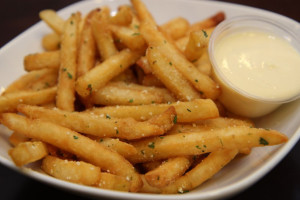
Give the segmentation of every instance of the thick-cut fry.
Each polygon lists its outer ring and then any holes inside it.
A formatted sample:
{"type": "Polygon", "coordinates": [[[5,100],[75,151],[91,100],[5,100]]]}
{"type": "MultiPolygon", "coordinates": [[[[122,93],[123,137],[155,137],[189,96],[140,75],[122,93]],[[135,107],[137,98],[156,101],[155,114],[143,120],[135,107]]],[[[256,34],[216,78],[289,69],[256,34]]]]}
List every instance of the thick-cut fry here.
{"type": "Polygon", "coordinates": [[[2,96],[0,96],[0,113],[3,112],[15,111],[18,105],[24,103],[24,104],[35,105],[40,105],[52,102],[55,100],[55,97],[57,89],[56,87],[52,87],[52,88],[45,89],[38,91],[22,91],[10,93],[2,96]]]}
{"type": "Polygon", "coordinates": [[[55,109],[48,109],[40,107],[36,107],[27,105],[21,105],[18,107],[18,111],[23,113],[31,118],[35,118],[42,119],[67,127],[78,132],[89,134],[101,137],[115,137],[127,139],[136,139],[151,136],[157,135],[161,135],[165,132],[162,128],[149,122],[138,122],[131,118],[112,118],[109,114],[98,116],[100,115],[89,114],[87,113],[71,112],[55,109]]]}
{"type": "Polygon", "coordinates": [[[98,10],[92,10],[85,19],[84,22],[83,28],[81,32],[80,39],[80,43],[78,51],[78,58],[77,73],[77,77],[79,77],[84,74],[88,71],[93,67],[94,67],[96,60],[96,43],[94,38],[92,29],[91,24],[91,20],[97,11],[98,10]]]}
{"type": "Polygon", "coordinates": [[[106,173],[101,173],[101,176],[99,181],[97,185],[99,187],[103,189],[115,190],[120,191],[124,191],[128,192],[130,188],[130,181],[124,177],[115,175],[114,174],[106,173]]]}
{"type": "Polygon", "coordinates": [[[14,132],[10,135],[9,140],[10,144],[13,144],[11,145],[16,146],[20,143],[25,142],[30,140],[30,139],[23,135],[19,133],[15,132],[14,132]]]}
{"type": "Polygon", "coordinates": [[[78,78],[76,82],[76,90],[82,97],[86,97],[92,93],[92,92],[96,91],[104,86],[108,82],[113,78],[120,74],[120,73],[124,71],[130,66],[136,62],[136,61],[140,56],[141,55],[137,52],[130,51],[129,49],[125,49],[117,54],[108,58],[108,59],[96,66],[84,75],[78,78]]]}
{"type": "Polygon", "coordinates": [[[90,100],[93,104],[104,105],[137,105],[148,104],[159,103],[174,102],[174,99],[171,93],[167,90],[163,88],[158,88],[143,86],[131,83],[132,84],[127,84],[123,82],[111,82],[102,88],[92,94],[90,100]]]}
{"type": "Polygon", "coordinates": [[[59,16],[57,14],[54,10],[48,9],[46,10],[44,10],[39,13],[40,18],[51,28],[58,34],[62,34],[63,33],[64,25],[64,20],[59,16]]]}
{"type": "Polygon", "coordinates": [[[48,156],[43,159],[43,161],[41,167],[43,171],[44,171],[48,174],[59,179],[81,184],[86,185],[96,185],[99,181],[101,176],[101,172],[100,168],[91,164],[87,163],[83,161],[78,161],[64,160],[57,157],[52,156],[48,156]]]}
{"type": "Polygon", "coordinates": [[[157,168],[153,170],[148,172],[145,174],[145,178],[149,184],[149,185],[160,188],[168,185],[184,174],[186,170],[190,167],[191,163],[191,159],[187,157],[178,157],[174,158],[171,158],[164,162],[157,168]]]}
{"type": "Polygon", "coordinates": [[[22,166],[27,164],[41,159],[47,155],[48,153],[46,145],[42,142],[38,141],[32,141],[34,142],[26,141],[28,142],[23,142],[18,144],[17,146],[12,149],[10,149],[8,153],[14,162],[17,166],[22,166]]]}
{"type": "Polygon", "coordinates": [[[259,129],[247,127],[238,126],[236,127],[232,127],[221,129],[217,129],[198,132],[182,133],[164,136],[163,139],[159,137],[156,137],[140,141],[132,142],[131,144],[136,147],[139,154],[130,158],[130,161],[134,163],[146,162],[156,160],[165,159],[170,157],[192,155],[198,155],[223,149],[241,149],[247,147],[247,148],[270,145],[277,145],[285,142],[289,139],[284,135],[274,130],[259,129]]]}
{"type": "Polygon", "coordinates": [[[60,64],[60,51],[58,50],[56,51],[52,51],[40,53],[32,54],[25,56],[24,61],[24,69],[27,71],[37,70],[45,68],[59,68],[60,64]]]}
{"type": "Polygon", "coordinates": [[[56,102],[56,106],[61,109],[72,111],[74,110],[75,92],[76,68],[77,70],[77,53],[78,31],[78,26],[80,18],[80,13],[75,13],[77,14],[72,14],[70,18],[66,21],[64,29],[62,36],[60,56],[61,56],[61,61],[59,71],[58,86],[57,91],[56,102]]]}
{"type": "Polygon", "coordinates": [[[152,71],[153,74],[171,91],[176,95],[179,100],[188,101],[200,98],[200,95],[190,84],[176,68],[174,68],[173,63],[169,60],[168,60],[161,54],[157,48],[149,46],[151,47],[147,49],[147,51],[146,56],[151,67],[152,71]]]}
{"type": "Polygon", "coordinates": [[[98,108],[94,108],[87,111],[87,112],[91,112],[97,115],[106,114],[110,115],[111,117],[122,118],[127,117],[131,117],[137,120],[147,120],[154,116],[163,112],[170,106],[174,106],[177,114],[176,122],[193,122],[204,119],[215,118],[219,116],[218,110],[215,104],[212,100],[206,99],[198,99],[188,102],[179,102],[168,104],[157,104],[134,106],[116,106],[118,107],[109,106],[98,108]]]}
{"type": "Polygon", "coordinates": [[[173,183],[161,189],[163,194],[164,193],[186,193],[200,185],[218,172],[235,157],[238,152],[238,150],[232,150],[228,149],[230,150],[221,150],[213,152],[195,167],[188,172],[183,176],[178,179],[173,183]]]}
{"type": "Polygon", "coordinates": [[[177,17],[173,19],[172,19],[166,23],[161,26],[160,25],[160,30],[164,33],[168,35],[174,40],[176,40],[182,37],[186,34],[186,32],[189,28],[190,24],[189,23],[185,18],[181,17],[177,17]]]}
{"type": "Polygon", "coordinates": [[[58,33],[53,32],[53,33],[48,34],[44,36],[42,40],[42,44],[43,48],[47,51],[52,51],[59,50],[60,48],[60,44],[61,40],[60,39],[60,35],[56,34],[58,33]]]}
{"type": "Polygon", "coordinates": [[[108,8],[104,8],[99,12],[95,13],[95,14],[92,19],[92,22],[91,22],[93,34],[98,48],[99,54],[102,60],[105,60],[111,56],[117,54],[118,52],[113,39],[112,34],[109,28],[109,24],[108,20],[109,18],[109,14],[106,9],[108,8]]]}
{"type": "Polygon", "coordinates": [[[119,155],[119,154],[108,149],[102,145],[76,132],[58,125],[40,120],[31,120],[25,117],[16,114],[10,113],[1,114],[0,122],[12,130],[16,131],[28,137],[37,139],[48,143],[58,147],[76,155],[81,158],[105,170],[109,170],[111,173],[125,177],[129,179],[131,183],[130,187],[130,191],[134,192],[140,188],[142,183],[139,174],[135,170],[133,166],[123,157],[119,155]]]}

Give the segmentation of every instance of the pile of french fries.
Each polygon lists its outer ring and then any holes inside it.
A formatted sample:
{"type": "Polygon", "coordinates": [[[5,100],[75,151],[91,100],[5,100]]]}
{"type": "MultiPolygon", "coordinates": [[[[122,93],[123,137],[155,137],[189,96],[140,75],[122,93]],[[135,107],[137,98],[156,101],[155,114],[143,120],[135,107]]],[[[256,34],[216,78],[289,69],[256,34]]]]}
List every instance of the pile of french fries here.
{"type": "Polygon", "coordinates": [[[258,128],[248,119],[243,119],[229,114],[217,100],[221,90],[211,76],[211,67],[207,53],[207,46],[212,29],[225,18],[224,12],[220,12],[192,25],[183,17],[175,18],[162,25],[158,26],[147,8],[140,0],[131,0],[131,5],[120,6],[117,13],[112,17],[109,7],[96,8],[84,16],[79,12],[74,13],[65,21],[54,10],[44,10],[39,13],[41,18],[53,31],[43,37],[42,42],[45,51],[28,55],[24,58],[24,67],[27,73],[9,85],[0,97],[0,122],[13,131],[8,141],[14,146],[8,151],[16,166],[23,166],[42,159],[41,169],[46,173],[59,179],[89,186],[122,191],[150,193],[185,193],[195,188],[212,177],[218,172],[238,154],[249,154],[252,148],[284,143],[288,140],[285,135],[274,130],[258,128]]]}

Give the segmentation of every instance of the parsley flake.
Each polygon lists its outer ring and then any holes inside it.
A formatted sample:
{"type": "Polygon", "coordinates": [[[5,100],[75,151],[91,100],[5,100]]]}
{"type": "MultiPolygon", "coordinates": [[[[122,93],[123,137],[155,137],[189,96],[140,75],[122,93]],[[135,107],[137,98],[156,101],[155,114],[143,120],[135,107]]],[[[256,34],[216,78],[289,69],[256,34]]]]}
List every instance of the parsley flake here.
{"type": "Polygon", "coordinates": [[[78,136],[73,135],[74,140],[75,139],[78,139],[78,136]]]}
{"type": "Polygon", "coordinates": [[[259,143],[263,145],[268,145],[269,144],[268,141],[261,137],[260,136],[259,143]]]}
{"type": "Polygon", "coordinates": [[[155,147],[155,143],[154,142],[150,142],[148,145],[148,147],[154,149],[155,147]]]}

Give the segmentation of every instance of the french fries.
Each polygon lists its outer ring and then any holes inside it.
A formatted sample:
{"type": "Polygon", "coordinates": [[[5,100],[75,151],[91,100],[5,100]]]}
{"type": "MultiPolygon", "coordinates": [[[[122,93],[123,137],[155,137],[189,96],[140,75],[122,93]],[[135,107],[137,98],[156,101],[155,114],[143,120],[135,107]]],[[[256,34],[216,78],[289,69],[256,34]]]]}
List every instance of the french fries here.
{"type": "Polygon", "coordinates": [[[95,8],[82,17],[79,11],[72,14],[66,19],[61,18],[54,10],[45,10],[40,12],[40,18],[50,27],[51,31],[40,39],[45,51],[27,55],[24,59],[25,74],[10,84],[0,97],[0,123],[13,131],[8,140],[12,146],[8,153],[14,163],[21,167],[30,167],[29,163],[41,160],[41,168],[46,174],[62,180],[97,188],[129,192],[171,194],[188,192],[214,176],[238,154],[250,154],[252,148],[281,144],[289,140],[285,135],[275,130],[259,128],[249,119],[243,119],[228,113],[218,99],[221,90],[211,77],[212,71],[207,49],[211,32],[225,17],[225,13],[219,12],[192,24],[183,16],[174,18],[161,25],[157,24],[147,7],[139,0],[131,0],[131,5],[121,5],[113,16],[109,7],[95,8]]]}
{"type": "Polygon", "coordinates": [[[87,163],[83,161],[70,161],[61,159],[57,157],[51,156],[47,156],[42,162],[41,168],[48,174],[57,178],[68,181],[81,184],[88,185],[96,185],[99,181],[101,176],[101,172],[100,168],[91,164],[87,163]]]}
{"type": "Polygon", "coordinates": [[[43,142],[39,141],[35,141],[31,142],[32,141],[25,141],[27,142],[22,142],[16,145],[17,146],[10,150],[9,149],[9,154],[12,159],[17,166],[22,166],[27,164],[41,159],[47,155],[48,153],[46,146],[43,142]]]}

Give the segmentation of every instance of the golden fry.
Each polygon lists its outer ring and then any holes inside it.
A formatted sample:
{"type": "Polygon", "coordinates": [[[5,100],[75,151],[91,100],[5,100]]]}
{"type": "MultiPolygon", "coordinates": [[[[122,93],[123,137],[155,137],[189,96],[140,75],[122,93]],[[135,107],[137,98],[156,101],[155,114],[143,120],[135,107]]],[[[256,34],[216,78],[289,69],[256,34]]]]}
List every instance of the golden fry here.
{"type": "Polygon", "coordinates": [[[43,171],[44,171],[48,174],[59,179],[81,184],[86,185],[96,185],[99,181],[101,176],[101,172],[100,168],[91,164],[87,163],[83,161],[78,161],[64,160],[57,157],[52,156],[48,156],[43,159],[43,161],[41,167],[43,171]]]}
{"type": "Polygon", "coordinates": [[[27,164],[41,159],[47,155],[48,153],[46,145],[42,142],[38,141],[32,141],[34,142],[28,141],[26,142],[22,142],[12,149],[10,149],[8,153],[14,162],[17,166],[22,166],[27,164]]]}
{"type": "Polygon", "coordinates": [[[125,158],[121,156],[117,153],[108,149],[102,145],[76,132],[64,127],[48,122],[43,121],[38,119],[36,120],[32,120],[22,116],[16,114],[10,113],[1,114],[0,122],[12,130],[16,131],[28,137],[37,139],[53,145],[74,154],[83,159],[101,168],[101,169],[108,170],[112,173],[118,175],[128,178],[131,182],[130,189],[132,192],[136,191],[140,188],[142,183],[139,174],[135,172],[134,168],[125,158]]]}
{"type": "Polygon", "coordinates": [[[77,14],[72,14],[70,18],[66,21],[64,29],[62,36],[60,56],[61,60],[59,71],[58,83],[56,101],[56,106],[61,109],[72,111],[74,110],[75,92],[76,68],[77,70],[77,54],[78,26],[80,18],[80,13],[75,13],[77,14]]]}
{"type": "Polygon", "coordinates": [[[54,10],[48,9],[46,10],[44,10],[39,13],[40,18],[51,28],[58,34],[62,34],[63,33],[64,21],[61,17],[57,15],[57,14],[54,10]]]}
{"type": "Polygon", "coordinates": [[[59,68],[60,64],[60,51],[58,50],[56,51],[52,51],[40,53],[32,54],[25,56],[24,61],[24,69],[27,71],[37,70],[45,68],[59,68]]]}

